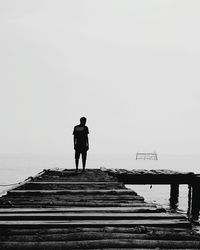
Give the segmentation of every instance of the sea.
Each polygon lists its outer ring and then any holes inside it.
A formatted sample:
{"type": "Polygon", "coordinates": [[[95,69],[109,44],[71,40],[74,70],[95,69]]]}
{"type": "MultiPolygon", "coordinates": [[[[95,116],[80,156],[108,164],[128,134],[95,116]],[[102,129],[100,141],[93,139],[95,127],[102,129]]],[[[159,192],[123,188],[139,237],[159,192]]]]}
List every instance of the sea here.
{"type": "MultiPolygon", "coordinates": [[[[0,195],[2,195],[15,186],[14,184],[21,182],[30,177],[35,175],[45,169],[74,169],[74,155],[2,155],[0,158],[0,195]]],[[[193,172],[200,175],[200,155],[171,155],[158,155],[158,160],[136,160],[135,154],[113,154],[95,155],[89,154],[86,168],[90,169],[103,167],[107,168],[124,169],[132,170],[133,169],[144,169],[148,170],[155,169],[157,170],[162,169],[167,169],[182,172],[193,172]]],[[[127,185],[127,187],[132,189],[145,198],[145,201],[158,204],[167,209],[169,209],[169,203],[170,189],[169,185],[127,185]]],[[[182,213],[187,213],[188,201],[188,185],[180,185],[178,211],[182,213]]],[[[81,163],[80,168],[81,170],[81,163]]]]}

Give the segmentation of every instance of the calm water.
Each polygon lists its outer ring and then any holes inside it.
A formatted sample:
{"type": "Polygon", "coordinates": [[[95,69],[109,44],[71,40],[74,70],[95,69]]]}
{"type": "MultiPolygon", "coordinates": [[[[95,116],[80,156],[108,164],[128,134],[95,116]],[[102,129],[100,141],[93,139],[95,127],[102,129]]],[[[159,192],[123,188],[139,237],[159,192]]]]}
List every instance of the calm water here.
{"type": "MultiPolygon", "coordinates": [[[[158,161],[152,160],[135,160],[135,155],[109,155],[95,156],[89,155],[87,164],[87,168],[98,168],[102,166],[109,168],[140,169],[169,169],[179,171],[200,173],[199,169],[200,167],[200,157],[196,155],[192,156],[170,155],[160,155],[158,161]]],[[[68,168],[66,169],[74,168],[74,163],[73,154],[68,156],[4,156],[0,157],[0,184],[8,184],[22,181],[28,177],[33,176],[44,169],[55,168],[68,168]]],[[[165,185],[155,185],[151,187],[148,185],[128,185],[145,198],[146,201],[155,202],[160,204],[166,208],[168,208],[169,202],[169,192],[170,194],[169,186],[165,185]]],[[[179,209],[185,213],[187,210],[187,199],[188,187],[185,185],[181,185],[180,188],[179,205],[179,209]]],[[[10,187],[4,187],[0,186],[0,193],[6,190],[10,187]]]]}

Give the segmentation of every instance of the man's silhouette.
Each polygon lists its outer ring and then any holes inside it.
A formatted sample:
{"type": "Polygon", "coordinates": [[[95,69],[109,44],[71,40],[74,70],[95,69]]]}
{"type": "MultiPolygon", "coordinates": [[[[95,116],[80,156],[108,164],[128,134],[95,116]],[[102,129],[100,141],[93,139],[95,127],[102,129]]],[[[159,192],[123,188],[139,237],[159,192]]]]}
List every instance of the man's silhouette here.
{"type": "Polygon", "coordinates": [[[80,124],[74,127],[73,136],[74,134],[74,143],[75,155],[75,159],[76,171],[78,171],[78,167],[80,155],[82,155],[82,162],[83,172],[85,169],[87,155],[87,151],[89,150],[89,142],[88,137],[89,131],[87,126],[85,126],[86,122],[86,118],[85,117],[81,117],[80,120],[80,124]]]}

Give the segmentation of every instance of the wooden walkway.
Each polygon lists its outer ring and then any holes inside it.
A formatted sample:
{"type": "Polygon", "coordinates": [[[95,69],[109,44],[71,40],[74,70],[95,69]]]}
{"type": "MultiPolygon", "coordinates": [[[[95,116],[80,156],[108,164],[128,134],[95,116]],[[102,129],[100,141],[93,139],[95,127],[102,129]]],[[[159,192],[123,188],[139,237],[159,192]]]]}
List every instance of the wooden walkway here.
{"type": "Polygon", "coordinates": [[[0,199],[0,249],[18,249],[22,250],[37,249],[111,249],[200,249],[200,235],[193,230],[190,223],[185,216],[177,213],[168,213],[162,208],[154,204],[145,202],[143,197],[140,196],[132,190],[126,188],[124,184],[114,177],[105,172],[98,169],[92,169],[75,175],[74,170],[67,170],[59,171],[47,170],[10,191],[0,199]]]}

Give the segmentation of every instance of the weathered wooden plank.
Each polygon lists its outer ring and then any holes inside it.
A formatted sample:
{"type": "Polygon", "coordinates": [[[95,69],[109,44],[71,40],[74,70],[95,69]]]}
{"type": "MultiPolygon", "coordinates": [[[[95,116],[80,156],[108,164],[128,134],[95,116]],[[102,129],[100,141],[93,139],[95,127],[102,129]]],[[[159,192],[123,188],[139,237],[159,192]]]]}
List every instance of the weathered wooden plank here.
{"type": "Polygon", "coordinates": [[[2,249],[6,249],[5,247],[9,247],[8,249],[36,249],[74,249],[109,248],[133,248],[137,247],[142,248],[150,248],[148,249],[157,248],[168,248],[172,249],[179,248],[189,248],[200,249],[200,242],[198,241],[178,241],[156,240],[148,240],[128,239],[109,239],[105,240],[98,240],[76,241],[66,241],[36,242],[0,242],[0,246],[2,249]]]}
{"type": "Polygon", "coordinates": [[[35,178],[31,181],[38,182],[47,182],[45,181],[50,182],[78,182],[76,181],[83,182],[94,182],[95,179],[95,182],[116,182],[118,181],[117,178],[112,178],[114,177],[109,178],[101,177],[103,178],[98,178],[90,177],[92,178],[84,177],[86,178],[78,177],[77,179],[77,176],[72,178],[67,177],[69,176],[64,177],[54,176],[42,176],[41,178],[37,178],[36,180],[35,178]]]}
{"type": "MultiPolygon", "coordinates": [[[[39,238],[38,235],[15,235],[7,236],[9,235],[4,236],[0,236],[0,241],[24,241],[28,242],[33,241],[33,242],[38,241],[38,242],[43,241],[65,241],[90,240],[109,239],[155,239],[155,236],[154,238],[145,234],[133,234],[117,233],[89,232],[90,233],[86,232],[81,233],[77,233],[59,234],[51,234],[39,235],[39,238]]],[[[181,238],[179,239],[183,239],[183,237],[181,238]]]]}
{"type": "MultiPolygon", "coordinates": [[[[111,202],[116,204],[121,203],[127,204],[144,203],[144,201],[138,198],[134,199],[123,199],[102,198],[104,199],[96,198],[89,198],[85,197],[69,198],[68,197],[64,198],[49,197],[45,197],[41,199],[40,197],[30,197],[26,199],[19,198],[15,197],[13,199],[13,197],[9,199],[10,202],[14,204],[21,203],[27,204],[28,203],[32,203],[34,206],[34,204],[43,202],[48,204],[49,203],[53,204],[56,202],[62,204],[74,204],[79,202],[92,203],[108,203],[110,204],[111,202]]],[[[9,201],[5,199],[4,202],[9,201]]]]}
{"type": "Polygon", "coordinates": [[[176,171],[169,169],[133,169],[131,170],[125,169],[111,168],[113,169],[105,168],[101,167],[100,170],[104,172],[104,173],[121,175],[138,175],[136,174],[144,175],[148,174],[149,175],[154,175],[158,176],[163,175],[168,175],[175,176],[173,175],[184,176],[193,176],[195,175],[194,172],[186,172],[176,171]]]}
{"type": "Polygon", "coordinates": [[[128,227],[124,226],[117,226],[110,227],[112,226],[107,226],[101,225],[103,226],[93,227],[94,226],[86,227],[69,227],[61,228],[57,227],[43,228],[42,227],[38,228],[25,228],[25,229],[22,227],[18,228],[0,229],[0,234],[3,235],[27,235],[38,234],[36,235],[43,234],[62,234],[75,233],[80,232],[78,233],[87,232],[101,232],[106,233],[104,232],[115,233],[121,233],[142,234],[147,234],[145,233],[151,234],[155,232],[164,233],[172,233],[173,235],[180,234],[193,235],[198,238],[199,236],[200,235],[193,231],[189,228],[176,228],[164,227],[156,226],[156,227],[140,225],[132,226],[128,227]]]}
{"type": "Polygon", "coordinates": [[[1,199],[1,203],[5,201],[5,202],[9,200],[10,201],[22,201],[26,202],[28,201],[35,202],[43,200],[44,201],[51,201],[55,200],[63,202],[72,202],[81,201],[79,202],[86,201],[95,201],[93,200],[100,202],[108,201],[112,202],[120,202],[120,201],[129,203],[134,202],[140,202],[144,203],[144,198],[140,196],[102,196],[102,197],[97,195],[92,196],[88,195],[63,195],[56,196],[52,195],[42,196],[37,195],[39,196],[25,196],[27,197],[21,196],[16,196],[2,197],[1,199]]]}
{"type": "Polygon", "coordinates": [[[138,202],[144,202],[144,198],[140,196],[120,196],[122,197],[116,196],[101,196],[103,197],[95,196],[72,196],[66,195],[52,196],[48,195],[50,196],[25,196],[27,197],[21,196],[11,196],[7,198],[6,198],[2,200],[7,200],[15,202],[19,201],[21,202],[28,201],[35,202],[43,200],[44,201],[50,201],[54,200],[62,202],[69,202],[88,201],[111,202],[121,202],[130,203],[135,201],[138,202]]]}
{"type": "Polygon", "coordinates": [[[10,194],[22,194],[20,195],[33,194],[57,194],[55,195],[64,194],[95,194],[112,195],[118,195],[129,194],[136,195],[138,194],[134,191],[129,189],[118,189],[98,190],[100,189],[94,190],[86,189],[84,190],[80,189],[82,190],[12,190],[7,193],[10,194]]]}
{"type": "MultiPolygon", "coordinates": [[[[42,182],[40,181],[45,182],[77,182],[77,179],[78,179],[78,182],[94,182],[94,178],[67,178],[69,177],[64,178],[58,177],[45,177],[38,179],[34,179],[31,181],[38,182],[42,182]]],[[[116,179],[112,178],[112,179],[103,178],[99,179],[101,178],[95,178],[95,182],[116,182],[118,181],[116,177],[116,179]]]]}
{"type": "Polygon", "coordinates": [[[86,218],[89,220],[115,220],[113,219],[120,220],[128,219],[141,220],[147,219],[150,220],[161,220],[180,219],[186,219],[185,217],[177,214],[178,215],[170,215],[163,213],[146,213],[148,214],[142,213],[79,213],[47,213],[40,213],[42,214],[36,213],[37,214],[31,213],[23,214],[17,213],[19,214],[0,214],[0,224],[2,220],[10,220],[8,221],[15,220],[85,220],[86,218]]]}
{"type": "Polygon", "coordinates": [[[33,193],[25,192],[24,194],[16,193],[9,193],[9,195],[4,196],[3,195],[1,199],[8,198],[23,198],[25,199],[31,197],[73,197],[94,197],[103,199],[104,198],[128,198],[126,199],[130,198],[134,199],[138,198],[143,200],[145,199],[141,196],[136,194],[127,193],[129,194],[124,193],[118,194],[110,193],[112,194],[94,193],[85,193],[83,192],[79,194],[77,193],[62,193],[62,191],[59,193],[50,193],[52,192],[44,193],[33,193]]]}
{"type": "Polygon", "coordinates": [[[34,241],[39,241],[37,242],[44,241],[68,241],[89,240],[110,239],[136,239],[167,240],[200,240],[198,236],[184,233],[180,233],[176,234],[169,232],[155,232],[150,234],[150,233],[140,233],[135,234],[131,233],[122,233],[102,232],[71,232],[67,233],[47,234],[25,235],[0,235],[0,241],[29,241],[27,242],[34,241]]]}
{"type": "Polygon", "coordinates": [[[38,184],[36,183],[29,182],[24,185],[17,188],[14,190],[28,190],[26,189],[36,190],[40,189],[41,190],[49,190],[68,189],[74,190],[87,189],[95,190],[98,189],[121,189],[125,186],[123,184],[119,183],[113,183],[95,184],[90,184],[92,185],[86,184],[81,184],[73,185],[65,183],[55,183],[51,182],[51,184],[49,183],[38,184]]]}
{"type": "Polygon", "coordinates": [[[72,219],[76,218],[77,219],[86,219],[84,218],[91,219],[100,219],[98,218],[105,219],[111,218],[114,219],[128,219],[126,218],[138,220],[143,219],[186,219],[186,216],[179,214],[158,213],[110,213],[94,212],[86,213],[88,212],[80,213],[74,213],[70,212],[66,213],[65,212],[61,212],[59,213],[11,213],[9,214],[5,213],[1,213],[0,216],[0,220],[6,220],[29,219],[33,218],[38,219],[45,219],[43,218],[50,219],[68,219],[66,218],[72,219]]]}
{"type": "Polygon", "coordinates": [[[127,203],[135,201],[138,202],[144,202],[144,198],[140,196],[101,196],[97,195],[92,196],[88,195],[73,195],[57,195],[59,196],[49,195],[43,196],[37,195],[39,196],[15,196],[3,197],[2,201],[6,200],[15,201],[41,201],[41,199],[44,200],[49,201],[47,200],[68,201],[84,201],[82,200],[89,201],[111,201],[116,201],[121,202],[119,201],[127,202],[127,203]]]}
{"type": "Polygon", "coordinates": [[[139,201],[130,203],[110,202],[66,202],[58,202],[54,201],[42,202],[44,201],[38,202],[28,202],[22,201],[24,202],[14,202],[7,204],[3,204],[3,206],[0,205],[0,207],[13,207],[18,208],[16,207],[27,208],[39,208],[58,207],[82,207],[143,207],[141,208],[150,207],[156,207],[156,205],[155,204],[151,204],[140,202],[139,201]]]}
{"type": "Polygon", "coordinates": [[[188,221],[179,219],[159,220],[148,219],[134,220],[118,220],[114,219],[116,220],[63,220],[65,221],[57,220],[43,220],[35,221],[37,220],[19,221],[0,221],[0,228],[5,227],[17,227],[21,226],[36,227],[49,227],[56,226],[60,227],[73,226],[103,226],[101,225],[107,226],[105,225],[112,226],[126,226],[147,225],[156,226],[154,225],[165,227],[165,226],[176,227],[190,227],[190,223],[188,221]]]}
{"type": "Polygon", "coordinates": [[[78,213],[89,212],[101,212],[108,213],[106,212],[119,213],[129,213],[146,212],[144,213],[156,212],[160,213],[165,211],[165,209],[161,208],[157,208],[154,203],[152,207],[151,204],[148,208],[148,206],[143,208],[144,207],[74,207],[64,208],[66,207],[61,208],[57,207],[59,208],[54,207],[52,208],[0,208],[0,213],[46,213],[51,212],[49,213],[68,212],[74,212],[78,213]]]}

